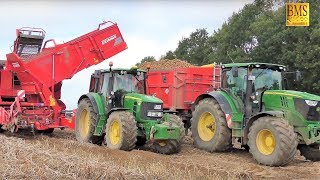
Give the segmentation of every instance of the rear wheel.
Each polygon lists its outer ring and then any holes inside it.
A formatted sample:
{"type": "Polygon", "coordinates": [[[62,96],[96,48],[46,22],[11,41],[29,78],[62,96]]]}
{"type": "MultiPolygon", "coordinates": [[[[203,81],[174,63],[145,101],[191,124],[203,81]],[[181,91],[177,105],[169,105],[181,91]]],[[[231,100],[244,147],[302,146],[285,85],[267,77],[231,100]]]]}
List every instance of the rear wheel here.
{"type": "Polygon", "coordinates": [[[111,149],[118,149],[128,151],[133,149],[134,148],[137,141],[137,127],[136,122],[134,117],[130,112],[124,111],[115,111],[117,112],[112,112],[107,120],[106,128],[105,141],[106,146],[111,149]]]}
{"type": "Polygon", "coordinates": [[[75,129],[76,139],[81,142],[88,142],[96,144],[100,144],[103,140],[103,136],[94,136],[94,131],[97,124],[98,118],[98,117],[94,110],[91,101],[87,98],[83,98],[78,105],[76,116],[75,129]]]}
{"type": "Polygon", "coordinates": [[[279,166],[284,165],[288,163],[293,159],[296,152],[298,143],[297,136],[294,131],[292,126],[285,120],[281,118],[271,117],[261,117],[253,123],[250,129],[248,136],[249,140],[248,145],[250,148],[250,152],[255,160],[259,163],[270,166],[279,166]]]}
{"type": "Polygon", "coordinates": [[[300,151],[301,155],[305,157],[307,160],[316,161],[320,161],[320,152],[319,145],[309,145],[301,144],[297,146],[300,151]]]}
{"type": "Polygon", "coordinates": [[[212,98],[207,98],[200,101],[196,107],[193,113],[193,119],[191,127],[192,135],[193,141],[194,139],[194,144],[197,148],[205,150],[210,152],[217,151],[225,151],[231,147],[231,131],[228,127],[226,122],[225,115],[221,109],[220,105],[212,98]]]}

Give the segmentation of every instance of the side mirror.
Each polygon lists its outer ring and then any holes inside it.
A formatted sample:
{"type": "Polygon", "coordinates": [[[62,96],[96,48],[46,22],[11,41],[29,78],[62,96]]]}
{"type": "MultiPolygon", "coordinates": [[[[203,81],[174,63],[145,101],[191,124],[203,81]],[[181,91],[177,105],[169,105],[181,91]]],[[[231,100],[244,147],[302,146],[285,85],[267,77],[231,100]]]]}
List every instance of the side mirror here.
{"type": "Polygon", "coordinates": [[[295,80],[296,82],[300,82],[302,78],[301,72],[298,70],[295,72],[295,80]]]}
{"type": "Polygon", "coordinates": [[[238,67],[234,66],[236,67],[232,67],[231,72],[232,70],[232,76],[234,77],[238,77],[238,67]]]}

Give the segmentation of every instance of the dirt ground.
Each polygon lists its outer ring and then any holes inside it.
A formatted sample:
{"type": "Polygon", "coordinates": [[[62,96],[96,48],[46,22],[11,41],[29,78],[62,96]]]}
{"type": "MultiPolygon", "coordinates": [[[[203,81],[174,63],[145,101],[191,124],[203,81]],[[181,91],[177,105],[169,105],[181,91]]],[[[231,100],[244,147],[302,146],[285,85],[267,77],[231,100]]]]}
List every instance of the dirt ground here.
{"type": "Polygon", "coordinates": [[[0,134],[0,140],[1,144],[0,149],[1,156],[0,171],[0,178],[3,179],[260,179],[264,178],[281,179],[318,179],[320,175],[320,162],[313,162],[307,161],[297,153],[295,160],[285,167],[270,167],[259,165],[253,160],[248,152],[242,149],[233,149],[229,152],[221,153],[208,153],[204,151],[193,148],[190,137],[187,137],[180,153],[173,155],[163,155],[141,150],[135,150],[128,152],[116,150],[111,150],[101,146],[80,143],[76,141],[73,132],[66,130],[56,130],[51,137],[40,135],[35,136],[19,134],[21,135],[0,134]]]}

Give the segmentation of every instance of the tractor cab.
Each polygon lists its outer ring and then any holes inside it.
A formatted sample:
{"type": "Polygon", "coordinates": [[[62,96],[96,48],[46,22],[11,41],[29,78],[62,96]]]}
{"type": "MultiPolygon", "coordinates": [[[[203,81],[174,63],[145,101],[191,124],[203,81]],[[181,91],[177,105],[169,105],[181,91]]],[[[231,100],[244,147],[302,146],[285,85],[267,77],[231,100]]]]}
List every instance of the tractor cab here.
{"type": "Polygon", "coordinates": [[[125,94],[145,94],[146,90],[145,81],[146,76],[146,72],[135,68],[127,69],[110,69],[108,70],[96,70],[94,74],[92,75],[91,79],[90,88],[89,92],[100,92],[108,100],[109,108],[118,108],[123,106],[123,102],[125,94]]]}
{"type": "Polygon", "coordinates": [[[284,84],[284,80],[283,75],[286,70],[286,67],[282,65],[262,63],[237,63],[235,64],[228,64],[222,65],[223,72],[222,73],[222,88],[230,92],[232,97],[238,104],[240,109],[250,106],[249,107],[247,114],[249,118],[252,114],[252,113],[256,113],[262,110],[262,94],[267,90],[281,90],[285,89],[284,84]]]}

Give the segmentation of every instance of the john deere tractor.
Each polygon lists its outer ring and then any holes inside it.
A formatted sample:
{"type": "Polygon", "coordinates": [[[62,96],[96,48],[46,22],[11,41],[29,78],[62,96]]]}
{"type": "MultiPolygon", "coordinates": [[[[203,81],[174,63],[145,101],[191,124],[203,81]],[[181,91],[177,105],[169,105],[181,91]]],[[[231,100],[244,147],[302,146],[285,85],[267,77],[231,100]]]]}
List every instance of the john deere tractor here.
{"type": "MultiPolygon", "coordinates": [[[[292,160],[298,148],[305,158],[312,161],[320,161],[320,152],[319,148],[320,140],[320,96],[315,95],[304,92],[285,90],[288,84],[286,67],[281,65],[261,63],[236,63],[222,65],[222,85],[221,89],[199,96],[194,105],[192,125],[191,128],[195,146],[211,152],[216,151],[225,151],[235,144],[240,144],[244,147],[249,150],[253,157],[258,163],[271,166],[279,166],[287,164],[292,160]]],[[[301,78],[300,72],[295,72],[296,82],[301,78]]]]}
{"type": "Polygon", "coordinates": [[[145,95],[146,88],[145,83],[146,73],[135,68],[129,69],[111,69],[112,63],[109,70],[97,70],[92,74],[89,93],[81,96],[78,102],[75,131],[77,140],[83,142],[90,142],[96,144],[102,144],[112,149],[131,150],[137,146],[143,146],[146,142],[151,149],[163,154],[170,154],[180,152],[181,141],[184,134],[183,124],[180,118],[174,114],[163,113],[163,102],[159,99],[155,97],[145,95]]]}

